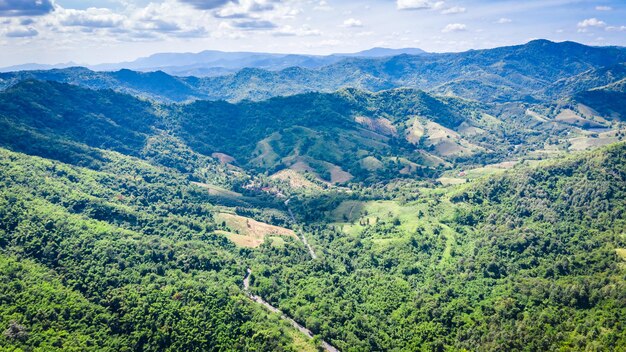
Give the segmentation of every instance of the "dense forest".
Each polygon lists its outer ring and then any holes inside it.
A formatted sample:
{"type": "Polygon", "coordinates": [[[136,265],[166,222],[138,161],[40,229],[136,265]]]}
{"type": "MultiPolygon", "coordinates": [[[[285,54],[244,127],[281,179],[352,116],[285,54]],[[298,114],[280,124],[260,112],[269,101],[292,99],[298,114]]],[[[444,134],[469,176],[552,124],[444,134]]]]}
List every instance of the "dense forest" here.
{"type": "Polygon", "coordinates": [[[314,262],[297,260],[298,255],[288,256],[277,264],[276,250],[269,248],[255,256],[259,263],[254,280],[256,290],[344,350],[440,350],[444,349],[523,350],[593,349],[601,347],[612,350],[626,349],[624,330],[626,309],[623,248],[626,244],[625,227],[626,145],[621,145],[566,161],[523,170],[445,192],[435,190],[421,191],[416,200],[399,206],[353,201],[350,218],[321,218],[309,228],[323,244],[325,255],[322,260],[314,262]]]}
{"type": "MultiPolygon", "coordinates": [[[[300,242],[288,238],[281,244],[269,242],[254,250],[239,248],[218,233],[225,226],[214,219],[221,206],[201,188],[189,184],[177,171],[158,168],[136,159],[110,154],[111,161],[97,171],[2,150],[2,274],[9,279],[2,282],[2,320],[7,327],[1,341],[4,345],[63,350],[96,348],[116,350],[274,350],[295,348],[294,331],[247,300],[240,286],[247,266],[253,268],[252,289],[341,350],[473,349],[477,345],[489,350],[624,348],[625,285],[623,260],[626,177],[626,145],[622,144],[561,162],[554,162],[446,190],[405,185],[403,192],[416,192],[415,200],[390,205],[351,194],[335,201],[339,206],[298,228],[312,237],[320,257],[312,261],[300,242]],[[352,208],[349,217],[340,213],[347,203],[352,208]]],[[[255,213],[240,206],[235,211],[248,216],[255,213]]]]}
{"type": "Polygon", "coordinates": [[[626,124],[623,48],[601,48],[534,40],[526,45],[463,53],[341,60],[317,69],[292,68],[279,71],[248,69],[227,76],[197,78],[128,71],[97,73],[80,68],[0,74],[0,350],[23,351],[614,351],[626,350],[626,124]],[[440,81],[418,79],[426,73],[440,81]],[[454,72],[466,66],[463,76],[454,72]]]}

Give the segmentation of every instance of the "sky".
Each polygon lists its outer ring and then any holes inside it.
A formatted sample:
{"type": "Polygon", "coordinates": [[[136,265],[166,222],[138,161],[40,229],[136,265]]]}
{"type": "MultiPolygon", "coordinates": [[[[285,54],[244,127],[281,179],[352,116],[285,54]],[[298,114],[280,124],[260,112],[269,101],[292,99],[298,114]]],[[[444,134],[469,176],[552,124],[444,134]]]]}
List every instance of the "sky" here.
{"type": "Polygon", "coordinates": [[[560,41],[570,40],[591,45],[626,45],[626,0],[620,0],[370,0],[64,0],[0,0],[0,67],[34,62],[46,64],[63,63],[94,64],[127,61],[161,52],[198,52],[204,50],[243,51],[315,54],[346,53],[377,47],[401,48],[414,47],[433,52],[461,51],[519,44],[538,38],[560,41]]]}

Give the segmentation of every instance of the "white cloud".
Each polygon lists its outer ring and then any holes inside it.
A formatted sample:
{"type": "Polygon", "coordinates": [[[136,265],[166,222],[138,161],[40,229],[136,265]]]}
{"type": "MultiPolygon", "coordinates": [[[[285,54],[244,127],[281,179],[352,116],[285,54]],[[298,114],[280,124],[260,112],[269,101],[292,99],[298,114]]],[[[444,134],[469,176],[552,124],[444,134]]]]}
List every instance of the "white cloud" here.
{"type": "Polygon", "coordinates": [[[498,19],[499,20],[495,22],[498,24],[504,24],[511,23],[512,21],[511,19],[507,18],[502,18],[498,19]]]}
{"type": "Polygon", "coordinates": [[[63,9],[59,10],[60,24],[64,26],[75,27],[104,28],[120,27],[126,18],[124,16],[117,14],[106,8],[89,8],[85,10],[63,9]]]}
{"type": "Polygon", "coordinates": [[[360,20],[352,18],[349,18],[344,21],[342,26],[348,28],[354,28],[363,27],[363,23],[360,20]]]}
{"type": "Polygon", "coordinates": [[[217,18],[253,18],[258,17],[258,14],[261,13],[275,10],[279,5],[279,1],[269,0],[242,0],[234,2],[226,2],[224,6],[220,7],[214,14],[217,18]]]}
{"type": "Polygon", "coordinates": [[[315,43],[314,42],[313,47],[332,47],[341,45],[343,42],[339,40],[335,39],[329,39],[327,40],[323,40],[317,43],[315,43]]]}
{"type": "Polygon", "coordinates": [[[586,32],[588,28],[592,27],[601,28],[606,27],[606,23],[603,21],[596,18],[590,18],[582,21],[577,24],[578,30],[580,32],[586,32]]]}
{"type": "Polygon", "coordinates": [[[429,0],[397,0],[397,8],[400,10],[414,10],[429,9],[433,9],[437,10],[442,9],[445,5],[445,1],[438,1],[434,2],[429,0]]]}
{"type": "Polygon", "coordinates": [[[612,11],[613,9],[612,7],[608,6],[597,6],[594,8],[598,11],[612,11]]]}
{"type": "Polygon", "coordinates": [[[432,8],[436,10],[440,10],[444,8],[445,6],[445,2],[443,1],[438,1],[432,4],[432,8]]]}
{"type": "Polygon", "coordinates": [[[35,29],[31,27],[26,27],[28,28],[21,28],[10,30],[5,33],[5,36],[11,38],[19,38],[34,37],[38,35],[38,31],[35,29]]]}
{"type": "Polygon", "coordinates": [[[445,26],[442,30],[443,33],[457,32],[464,31],[468,28],[467,27],[465,24],[457,23],[453,23],[445,26]]]}
{"type": "Polygon", "coordinates": [[[271,34],[278,37],[299,36],[318,36],[322,35],[322,32],[316,29],[312,29],[309,25],[304,25],[299,28],[295,28],[289,25],[287,25],[278,29],[271,34]]]}
{"type": "Polygon", "coordinates": [[[135,9],[128,17],[127,26],[130,37],[138,35],[142,36],[146,33],[158,34],[162,36],[187,37],[204,37],[207,33],[206,24],[212,20],[212,15],[203,11],[198,11],[189,7],[181,6],[175,2],[171,0],[160,3],[151,3],[145,7],[135,9]]]}
{"type": "Polygon", "coordinates": [[[453,6],[455,7],[447,8],[441,11],[441,13],[446,15],[451,14],[457,14],[464,13],[466,12],[466,8],[457,6],[453,6]]]}
{"type": "Polygon", "coordinates": [[[328,5],[327,1],[323,0],[321,0],[314,8],[314,10],[321,11],[332,11],[333,9],[332,7],[328,5]]]}
{"type": "Polygon", "coordinates": [[[609,26],[605,28],[607,29],[605,30],[610,31],[617,31],[621,32],[626,31],[626,26],[609,26]]]}

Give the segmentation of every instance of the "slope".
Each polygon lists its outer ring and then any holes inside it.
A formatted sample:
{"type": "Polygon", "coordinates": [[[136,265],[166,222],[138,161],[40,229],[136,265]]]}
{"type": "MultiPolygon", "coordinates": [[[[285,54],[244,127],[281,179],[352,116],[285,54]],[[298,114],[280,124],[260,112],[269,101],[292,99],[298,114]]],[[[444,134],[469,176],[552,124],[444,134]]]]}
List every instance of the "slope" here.
{"type": "Polygon", "coordinates": [[[309,224],[318,248],[323,248],[321,263],[311,263],[287,257],[277,262],[274,251],[266,249],[252,268],[256,275],[252,290],[283,310],[340,349],[367,350],[551,350],[560,349],[583,350],[589,348],[619,350],[626,347],[624,291],[624,261],[618,254],[625,245],[626,145],[622,143],[597,151],[532,167],[523,166],[498,176],[446,190],[410,187],[407,183],[394,194],[399,198],[410,192],[416,193],[416,200],[408,202],[353,199],[309,224]]]}
{"type": "MultiPolygon", "coordinates": [[[[5,334],[0,340],[2,348],[77,350],[91,349],[106,350],[293,350],[302,339],[293,328],[248,301],[238,286],[246,270],[237,248],[216,231],[221,227],[213,220],[214,209],[206,192],[189,184],[181,175],[149,165],[139,160],[118,156],[102,172],[84,169],[0,149],[0,178],[4,188],[0,192],[0,246],[2,252],[0,269],[4,277],[11,279],[11,285],[4,287],[0,324],[13,326],[14,334],[5,334]],[[44,280],[32,283],[26,290],[42,289],[39,300],[26,296],[16,285],[29,284],[28,272],[44,280]]],[[[295,245],[292,240],[291,245],[305,255],[304,247],[295,245]]],[[[299,348],[312,349],[307,341],[299,348]]]]}

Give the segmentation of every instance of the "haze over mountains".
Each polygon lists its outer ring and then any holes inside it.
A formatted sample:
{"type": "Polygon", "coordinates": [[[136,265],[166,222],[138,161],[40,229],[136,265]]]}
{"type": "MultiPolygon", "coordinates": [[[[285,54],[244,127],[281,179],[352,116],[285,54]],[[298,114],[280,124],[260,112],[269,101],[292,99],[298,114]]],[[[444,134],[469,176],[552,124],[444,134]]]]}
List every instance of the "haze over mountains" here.
{"type": "MultiPolygon", "coordinates": [[[[458,53],[440,54],[402,55],[386,57],[347,58],[329,57],[334,63],[315,68],[293,67],[277,70],[269,70],[255,67],[242,69],[235,73],[212,77],[178,77],[169,75],[162,71],[141,73],[128,70],[109,72],[97,72],[82,68],[73,68],[45,71],[20,71],[0,74],[0,86],[7,86],[27,78],[51,80],[76,84],[95,89],[111,89],[161,100],[178,102],[198,99],[238,101],[245,99],[260,100],[275,96],[281,96],[313,91],[330,92],[349,87],[373,91],[402,87],[417,88],[438,94],[455,96],[482,101],[496,102],[517,101],[547,101],[559,98],[572,92],[572,85],[582,85],[576,75],[599,76],[593,70],[601,70],[622,78],[623,72],[618,66],[626,57],[626,49],[617,47],[592,47],[570,42],[556,43],[544,40],[536,40],[523,45],[458,53]]],[[[153,63],[165,64],[168,59],[157,57],[153,63]]]]}
{"type": "MultiPolygon", "coordinates": [[[[227,52],[212,50],[208,50],[197,53],[159,53],[129,62],[88,65],[84,66],[95,71],[113,71],[123,69],[127,69],[144,72],[155,71],[159,70],[175,76],[193,76],[204,77],[231,73],[244,68],[257,68],[269,70],[280,70],[290,67],[317,68],[337,62],[348,57],[385,57],[406,54],[416,55],[426,53],[422,50],[415,48],[394,49],[382,48],[373,48],[361,52],[329,55],[324,56],[314,55],[284,54],[249,52],[227,52]]],[[[52,65],[36,64],[37,63],[0,68],[0,72],[7,72],[23,70],[44,70],[79,66],[75,63],[69,63],[52,65]]]]}

